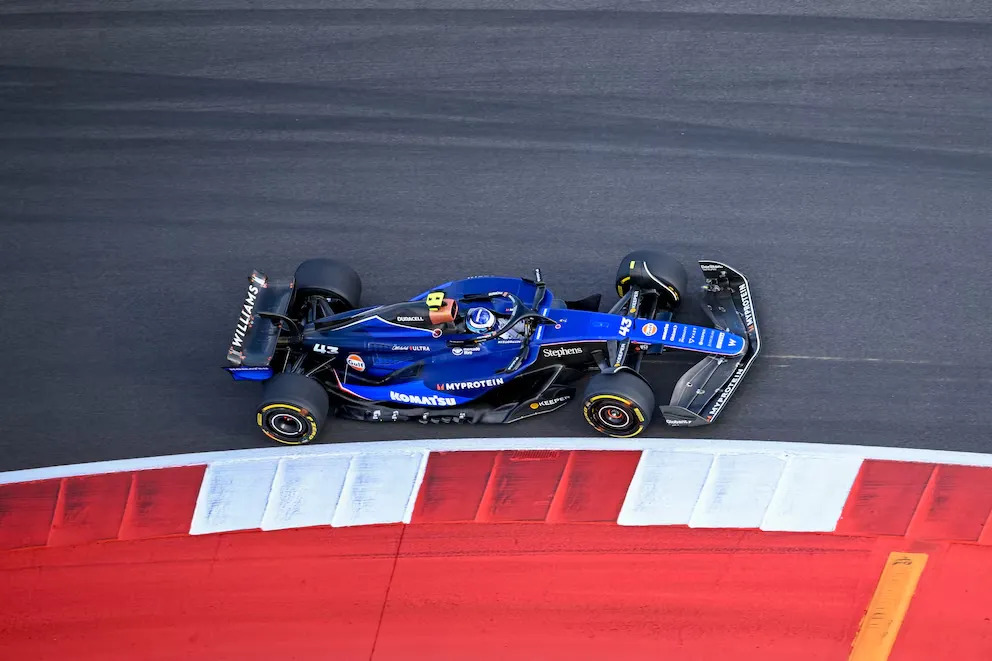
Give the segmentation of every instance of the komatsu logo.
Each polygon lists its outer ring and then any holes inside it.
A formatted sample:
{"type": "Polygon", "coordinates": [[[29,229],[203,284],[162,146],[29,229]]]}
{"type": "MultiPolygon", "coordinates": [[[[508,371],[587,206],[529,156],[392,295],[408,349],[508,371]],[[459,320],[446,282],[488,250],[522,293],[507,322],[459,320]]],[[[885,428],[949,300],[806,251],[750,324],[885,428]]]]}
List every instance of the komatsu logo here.
{"type": "Polygon", "coordinates": [[[560,348],[550,349],[546,348],[542,349],[542,353],[545,358],[561,358],[565,356],[581,354],[584,350],[580,347],[558,347],[560,348]]]}
{"type": "Polygon", "coordinates": [[[436,390],[449,391],[475,389],[498,386],[504,383],[504,378],[495,378],[482,380],[450,383],[440,383],[436,384],[436,390]]]}
{"type": "Polygon", "coordinates": [[[428,396],[412,395],[390,391],[389,395],[391,400],[405,403],[416,404],[431,406],[456,406],[456,398],[433,395],[428,396]]]}

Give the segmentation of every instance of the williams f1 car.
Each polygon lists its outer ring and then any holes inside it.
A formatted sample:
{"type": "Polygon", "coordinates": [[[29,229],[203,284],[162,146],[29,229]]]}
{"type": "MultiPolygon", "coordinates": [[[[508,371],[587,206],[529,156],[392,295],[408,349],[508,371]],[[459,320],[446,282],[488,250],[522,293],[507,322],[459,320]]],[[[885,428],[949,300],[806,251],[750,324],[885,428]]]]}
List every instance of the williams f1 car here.
{"type": "Polygon", "coordinates": [[[684,301],[688,276],[683,266],[672,257],[657,252],[635,251],[622,258],[616,279],[617,302],[606,312],[600,312],[601,295],[574,301],[559,300],[546,286],[538,269],[531,278],[481,276],[447,282],[402,302],[361,308],[361,281],[355,270],[330,258],[303,261],[291,281],[277,282],[257,270],[252,274],[224,368],[237,380],[263,381],[263,394],[255,419],[267,437],[284,444],[303,444],[317,439],[329,415],[367,421],[405,421],[465,423],[508,423],[557,410],[574,397],[578,380],[591,373],[582,395],[583,416],[593,428],[612,437],[632,437],[646,430],[656,409],[655,388],[640,374],[641,363],[670,350],[696,352],[703,357],[676,382],[670,401],[656,408],[670,427],[691,427],[710,424],[719,416],[759,352],[759,334],[748,281],[739,271],[717,261],[698,261],[705,280],[701,303],[713,327],[681,323],[674,315],[684,301]]]}

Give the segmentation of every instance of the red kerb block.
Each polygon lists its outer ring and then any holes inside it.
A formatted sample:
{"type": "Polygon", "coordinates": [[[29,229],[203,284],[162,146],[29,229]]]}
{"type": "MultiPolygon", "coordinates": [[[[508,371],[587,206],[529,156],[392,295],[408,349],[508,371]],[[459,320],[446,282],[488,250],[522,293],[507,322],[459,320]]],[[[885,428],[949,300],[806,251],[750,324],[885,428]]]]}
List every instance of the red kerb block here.
{"type": "Polygon", "coordinates": [[[50,546],[70,545],[117,538],[131,485],[132,473],[122,472],[64,478],[48,542],[50,546]]]}
{"type": "Polygon", "coordinates": [[[872,460],[865,460],[855,481],[835,531],[840,534],[873,535],[905,535],[934,469],[935,464],[872,460]]]}
{"type": "Polygon", "coordinates": [[[5,550],[46,545],[51,527],[61,484],[61,479],[46,480],[0,485],[0,550],[5,550]]]}
{"type": "Polygon", "coordinates": [[[494,451],[432,452],[429,456],[424,477],[411,519],[411,523],[456,522],[467,522],[475,520],[498,453],[494,451]]]}
{"type": "Polygon", "coordinates": [[[480,506],[476,521],[485,522],[509,522],[542,521],[546,519],[570,453],[566,451],[502,451],[498,454],[480,506]]]}
{"type": "Polygon", "coordinates": [[[931,478],[907,533],[911,537],[924,540],[977,542],[992,511],[992,468],[968,466],[938,465],[931,478]]]}
{"type": "Polygon", "coordinates": [[[205,465],[199,465],[135,472],[118,537],[122,539],[148,538],[189,533],[190,526],[205,469],[205,465]]]}
{"type": "Polygon", "coordinates": [[[641,451],[572,451],[548,516],[548,522],[616,522],[641,455],[641,451]]]}

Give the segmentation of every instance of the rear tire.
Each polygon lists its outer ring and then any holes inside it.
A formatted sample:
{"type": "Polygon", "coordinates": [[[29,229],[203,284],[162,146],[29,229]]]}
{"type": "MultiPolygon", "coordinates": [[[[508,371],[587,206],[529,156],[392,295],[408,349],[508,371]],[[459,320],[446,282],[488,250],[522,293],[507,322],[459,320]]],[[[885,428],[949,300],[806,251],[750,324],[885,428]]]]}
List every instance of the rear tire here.
{"type": "Polygon", "coordinates": [[[625,438],[636,436],[645,430],[650,424],[655,406],[655,396],[650,386],[636,374],[626,370],[613,373],[599,373],[592,376],[587,385],[583,398],[583,411],[586,421],[595,429],[601,433],[612,437],[625,438]]]}
{"type": "Polygon", "coordinates": [[[683,292],[687,289],[688,277],[684,266],[675,258],[664,253],[648,250],[638,250],[628,254],[622,259],[617,272],[616,285],[618,295],[623,297],[633,284],[643,290],[657,290],[672,311],[677,308],[684,298],[683,292]]]}
{"type": "Polygon", "coordinates": [[[296,270],[295,277],[294,307],[299,307],[309,296],[318,295],[328,299],[334,312],[338,313],[358,308],[360,304],[362,285],[360,277],[350,266],[332,259],[318,258],[302,262],[296,270]]]}
{"type": "Polygon", "coordinates": [[[258,408],[256,421],[266,436],[280,443],[291,445],[299,445],[309,443],[318,436],[327,417],[329,402],[327,393],[317,381],[301,374],[289,373],[282,373],[276,375],[264,384],[262,401],[258,408]]]}

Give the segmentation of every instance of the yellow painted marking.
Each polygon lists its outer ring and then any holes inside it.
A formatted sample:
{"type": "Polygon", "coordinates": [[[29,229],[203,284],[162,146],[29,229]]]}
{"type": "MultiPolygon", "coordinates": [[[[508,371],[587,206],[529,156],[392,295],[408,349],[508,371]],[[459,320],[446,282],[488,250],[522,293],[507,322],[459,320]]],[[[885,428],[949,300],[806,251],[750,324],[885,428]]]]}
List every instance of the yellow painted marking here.
{"type": "Polygon", "coordinates": [[[629,270],[632,271],[635,267],[636,262],[635,260],[631,260],[629,266],[629,270]]]}
{"type": "Polygon", "coordinates": [[[861,621],[853,643],[849,661],[886,661],[889,657],[900,627],[904,619],[928,558],[927,554],[892,552],[889,556],[866,612],[861,621]]]}

